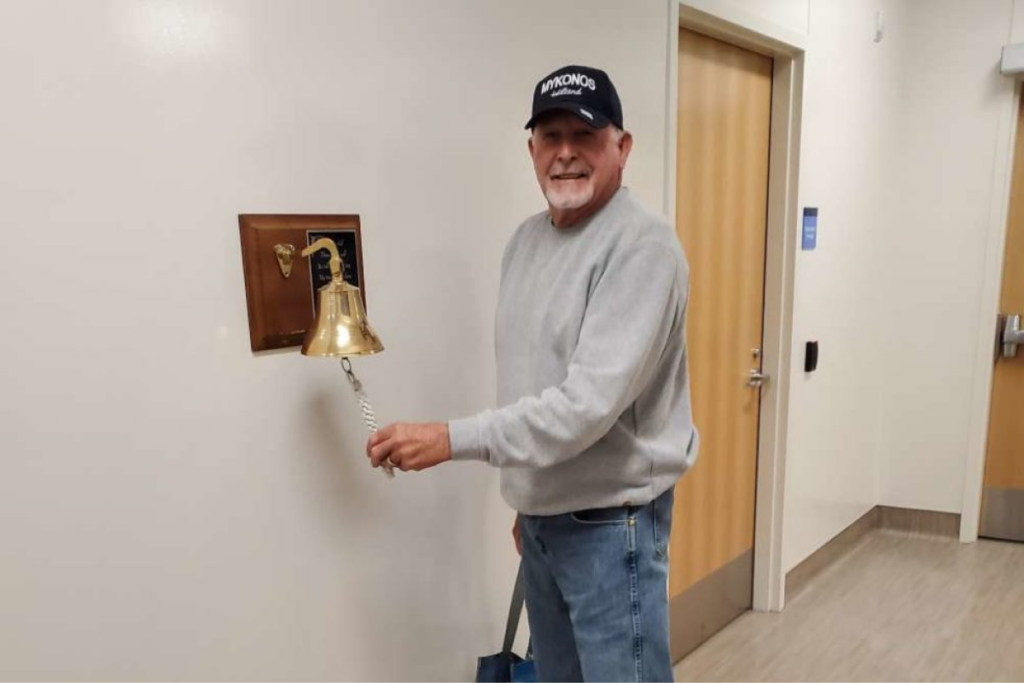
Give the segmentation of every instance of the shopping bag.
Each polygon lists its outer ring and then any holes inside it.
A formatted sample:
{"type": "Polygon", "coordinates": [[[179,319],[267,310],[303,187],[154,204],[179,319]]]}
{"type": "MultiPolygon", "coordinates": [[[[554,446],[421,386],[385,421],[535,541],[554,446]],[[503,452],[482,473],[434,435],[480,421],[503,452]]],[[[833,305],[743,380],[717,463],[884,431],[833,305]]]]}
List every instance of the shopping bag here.
{"type": "Polygon", "coordinates": [[[536,679],[532,658],[532,647],[528,648],[526,660],[512,652],[513,645],[524,603],[523,568],[520,563],[510,608],[502,650],[498,653],[478,658],[476,677],[477,683],[533,683],[536,679]]]}
{"type": "Polygon", "coordinates": [[[511,663],[511,683],[536,683],[537,680],[535,667],[532,655],[532,642],[528,647],[525,659],[511,663]]]}

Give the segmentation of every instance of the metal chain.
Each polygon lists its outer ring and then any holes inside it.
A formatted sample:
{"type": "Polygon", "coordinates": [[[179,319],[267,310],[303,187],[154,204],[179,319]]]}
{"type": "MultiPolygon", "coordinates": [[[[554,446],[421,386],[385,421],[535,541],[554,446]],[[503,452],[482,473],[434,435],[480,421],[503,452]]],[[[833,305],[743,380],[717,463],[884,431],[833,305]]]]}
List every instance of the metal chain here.
{"type": "MultiPolygon", "coordinates": [[[[371,434],[378,431],[378,424],[371,404],[363,389],[360,381],[353,373],[350,361],[347,357],[342,357],[341,362],[342,368],[350,382],[357,396],[364,422],[368,428],[371,434]]],[[[389,459],[382,462],[382,467],[386,475],[392,479],[394,476],[394,468],[389,459]]]]}

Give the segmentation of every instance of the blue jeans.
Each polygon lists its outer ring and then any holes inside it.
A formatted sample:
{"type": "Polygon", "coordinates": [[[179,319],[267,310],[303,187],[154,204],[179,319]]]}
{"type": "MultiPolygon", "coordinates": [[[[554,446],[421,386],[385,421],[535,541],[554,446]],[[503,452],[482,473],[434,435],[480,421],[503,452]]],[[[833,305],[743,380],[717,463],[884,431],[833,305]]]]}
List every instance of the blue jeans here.
{"type": "Polygon", "coordinates": [[[668,608],[668,550],[674,489],[670,489],[646,506],[588,510],[548,517],[520,515],[526,603],[538,679],[542,681],[673,681],[669,639],[668,608]]]}

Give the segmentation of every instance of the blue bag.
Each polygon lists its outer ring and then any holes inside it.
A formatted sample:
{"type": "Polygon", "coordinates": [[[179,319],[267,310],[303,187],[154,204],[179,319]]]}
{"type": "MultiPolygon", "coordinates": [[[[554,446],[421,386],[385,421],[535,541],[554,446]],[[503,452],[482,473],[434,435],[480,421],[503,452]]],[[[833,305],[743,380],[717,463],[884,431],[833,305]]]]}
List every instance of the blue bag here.
{"type": "Polygon", "coordinates": [[[476,677],[477,683],[535,683],[536,677],[532,653],[532,643],[528,648],[525,660],[512,652],[513,645],[524,603],[523,569],[520,563],[510,608],[502,651],[496,654],[478,658],[476,677]]]}
{"type": "Polygon", "coordinates": [[[511,683],[536,683],[537,681],[535,666],[532,656],[532,642],[528,647],[526,658],[511,665],[511,683]]]}

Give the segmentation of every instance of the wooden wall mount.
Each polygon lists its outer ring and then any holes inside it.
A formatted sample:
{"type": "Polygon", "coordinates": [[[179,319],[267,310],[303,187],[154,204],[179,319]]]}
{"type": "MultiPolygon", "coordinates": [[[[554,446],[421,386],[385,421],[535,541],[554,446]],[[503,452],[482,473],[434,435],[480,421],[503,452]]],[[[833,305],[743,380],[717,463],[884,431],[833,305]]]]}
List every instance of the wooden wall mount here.
{"type": "Polygon", "coordinates": [[[328,236],[338,243],[345,269],[345,280],[360,288],[364,308],[366,304],[365,283],[363,272],[360,220],[358,215],[239,214],[239,224],[251,347],[253,352],[301,346],[305,333],[314,319],[317,302],[315,291],[329,280],[325,250],[321,250],[310,259],[301,256],[301,251],[319,237],[328,236]],[[275,250],[277,244],[293,245],[292,272],[286,278],[282,273],[275,250]]]}

